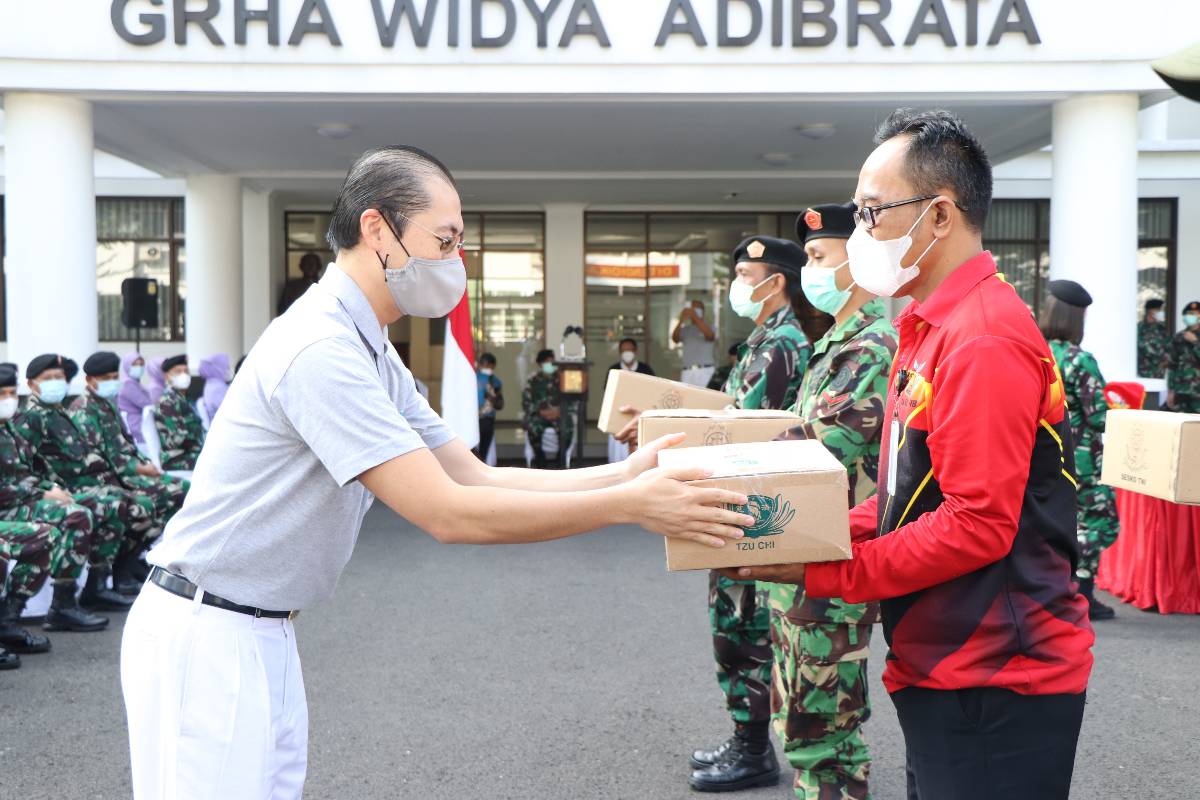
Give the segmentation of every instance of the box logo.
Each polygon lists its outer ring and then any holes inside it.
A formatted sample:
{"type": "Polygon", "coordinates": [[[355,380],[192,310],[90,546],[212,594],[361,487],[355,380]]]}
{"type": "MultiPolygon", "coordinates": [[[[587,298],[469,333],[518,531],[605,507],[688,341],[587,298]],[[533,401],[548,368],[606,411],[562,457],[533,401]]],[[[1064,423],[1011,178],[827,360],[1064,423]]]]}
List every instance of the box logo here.
{"type": "Polygon", "coordinates": [[[755,525],[744,529],[745,538],[758,538],[781,535],[788,524],[792,522],[796,514],[795,509],[780,494],[773,498],[763,495],[750,495],[745,506],[729,506],[729,509],[755,517],[755,525]]]}
{"type": "Polygon", "coordinates": [[[716,446],[732,444],[733,442],[728,426],[720,424],[714,424],[705,431],[703,438],[703,446],[716,446]]]}
{"type": "Polygon", "coordinates": [[[671,389],[664,393],[660,399],[657,408],[661,409],[672,410],[678,409],[682,407],[682,398],[680,394],[677,390],[671,389]]]}
{"type": "Polygon", "coordinates": [[[1146,456],[1145,433],[1144,427],[1138,423],[1131,427],[1127,443],[1124,462],[1126,467],[1135,472],[1142,472],[1146,466],[1146,456]]]}

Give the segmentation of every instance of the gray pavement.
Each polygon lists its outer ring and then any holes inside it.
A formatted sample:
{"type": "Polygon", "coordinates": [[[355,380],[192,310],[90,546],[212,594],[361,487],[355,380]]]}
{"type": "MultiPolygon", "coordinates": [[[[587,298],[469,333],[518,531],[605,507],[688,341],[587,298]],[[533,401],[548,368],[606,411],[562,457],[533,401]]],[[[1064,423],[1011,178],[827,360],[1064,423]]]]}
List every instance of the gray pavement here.
{"type": "MultiPolygon", "coordinates": [[[[666,574],[661,541],[634,529],[614,529],[572,540],[533,547],[478,548],[440,545],[378,507],[368,517],[357,551],[332,602],[304,613],[297,623],[312,718],[308,798],[510,798],[524,800],[575,798],[688,798],[686,754],[724,739],[729,727],[712,673],[705,608],[706,578],[702,573],[666,574]]],[[[1164,617],[1121,606],[1119,620],[1101,626],[1072,796],[1076,798],[1191,798],[1200,796],[1200,617],[1164,617]]],[[[127,754],[117,669],[121,615],[115,615],[112,630],[99,634],[55,634],[52,654],[27,657],[21,671],[0,673],[0,799],[106,800],[129,797],[127,754]]],[[[872,690],[877,708],[867,730],[875,761],[872,781],[875,800],[903,800],[903,746],[892,707],[879,682],[883,637],[876,631],[872,690]]],[[[744,798],[788,798],[791,790],[783,782],[776,788],[738,794],[744,798]]]]}

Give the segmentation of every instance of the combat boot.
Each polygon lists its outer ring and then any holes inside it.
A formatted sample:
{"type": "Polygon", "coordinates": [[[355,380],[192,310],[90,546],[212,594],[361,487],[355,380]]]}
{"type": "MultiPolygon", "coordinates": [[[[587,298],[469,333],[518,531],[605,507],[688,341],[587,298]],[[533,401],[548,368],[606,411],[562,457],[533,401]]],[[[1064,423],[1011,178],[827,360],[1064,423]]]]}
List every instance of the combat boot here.
{"type": "Polygon", "coordinates": [[[1094,578],[1081,578],[1079,582],[1079,592],[1087,599],[1089,606],[1088,616],[1090,621],[1106,621],[1116,618],[1115,609],[1095,598],[1094,578]]]}
{"type": "Polygon", "coordinates": [[[693,754],[693,763],[704,757],[714,757],[712,764],[696,769],[688,782],[695,791],[716,792],[734,791],[778,784],[780,771],[774,750],[763,729],[756,737],[747,725],[738,725],[735,735],[718,749],[709,752],[699,751],[693,754]]]}
{"type": "Polygon", "coordinates": [[[90,610],[113,611],[127,611],[134,601],[107,587],[107,581],[110,569],[106,566],[90,566],[85,586],[78,598],[79,607],[90,610]]]}
{"type": "Polygon", "coordinates": [[[694,751],[690,759],[690,763],[693,769],[703,769],[711,766],[723,757],[725,753],[733,747],[738,735],[735,733],[714,749],[708,750],[698,750],[694,751]]]}
{"type": "Polygon", "coordinates": [[[0,670],[10,670],[19,668],[21,665],[20,657],[14,653],[9,653],[4,647],[0,646],[0,670]]]}
{"type": "Polygon", "coordinates": [[[14,653],[37,653],[48,652],[51,648],[51,643],[47,637],[36,635],[21,627],[20,621],[26,602],[25,598],[17,596],[12,591],[4,598],[2,610],[0,610],[0,645],[14,653]]]}
{"type": "Polygon", "coordinates": [[[114,591],[123,596],[136,596],[140,591],[142,582],[137,579],[133,569],[134,562],[140,560],[133,554],[124,554],[117,557],[114,561],[112,572],[114,591]]]}
{"type": "Polygon", "coordinates": [[[75,595],[76,587],[74,579],[54,581],[52,602],[43,623],[43,629],[49,631],[89,632],[103,630],[108,624],[108,618],[86,612],[78,606],[75,595]]]}

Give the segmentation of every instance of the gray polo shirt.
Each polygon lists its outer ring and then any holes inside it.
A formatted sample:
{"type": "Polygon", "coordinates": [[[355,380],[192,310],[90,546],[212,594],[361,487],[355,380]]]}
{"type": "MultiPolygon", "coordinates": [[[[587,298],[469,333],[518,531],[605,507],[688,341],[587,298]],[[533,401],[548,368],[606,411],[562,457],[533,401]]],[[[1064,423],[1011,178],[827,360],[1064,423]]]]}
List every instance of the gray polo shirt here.
{"type": "Polygon", "coordinates": [[[713,342],[709,341],[698,327],[690,323],[683,326],[680,330],[679,335],[682,348],[682,365],[684,369],[699,366],[706,367],[714,365],[713,348],[713,342]]]}
{"type": "Polygon", "coordinates": [[[352,552],[364,516],[374,498],[355,478],[370,468],[422,447],[439,448],[455,436],[416,390],[414,379],[386,338],[366,298],[356,284],[335,265],[330,265],[323,278],[265,330],[236,376],[206,438],[185,503],[167,526],[162,539],[147,560],[190,579],[204,590],[234,602],[272,610],[302,609],[330,597],[352,552]]]}

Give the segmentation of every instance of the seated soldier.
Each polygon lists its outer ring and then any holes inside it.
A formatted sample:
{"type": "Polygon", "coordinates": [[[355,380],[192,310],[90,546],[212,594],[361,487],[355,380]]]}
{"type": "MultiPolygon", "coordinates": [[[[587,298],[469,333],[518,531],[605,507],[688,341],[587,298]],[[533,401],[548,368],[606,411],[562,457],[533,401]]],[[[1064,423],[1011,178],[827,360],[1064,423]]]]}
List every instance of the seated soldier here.
{"type": "Polygon", "coordinates": [[[203,424],[198,414],[188,401],[185,394],[191,382],[186,355],[177,355],[163,361],[162,368],[166,386],[156,405],[155,422],[161,445],[161,462],[164,470],[193,471],[205,438],[203,424]]]}
{"type": "MultiPolygon", "coordinates": [[[[94,354],[85,361],[83,368],[88,389],[70,407],[71,417],[90,450],[101,455],[109,467],[107,471],[98,471],[92,474],[104,485],[128,490],[151,499],[155,512],[154,526],[161,530],[182,504],[189,485],[185,480],[165,475],[140,453],[132,437],[122,424],[115,399],[121,388],[119,357],[115,353],[102,351],[94,354]]],[[[131,578],[138,584],[144,582],[149,570],[135,552],[119,557],[113,569],[120,584],[131,578]]]]}
{"type": "Polygon", "coordinates": [[[552,350],[544,349],[537,354],[538,371],[529,379],[523,393],[524,426],[529,443],[534,455],[534,466],[540,468],[548,467],[548,460],[545,450],[544,436],[547,430],[554,430],[557,440],[557,452],[554,462],[556,466],[563,463],[571,432],[571,419],[563,413],[563,403],[556,373],[557,369],[552,350]]]}
{"type": "MultiPolygon", "coordinates": [[[[32,394],[26,408],[8,425],[8,433],[23,442],[26,452],[23,458],[31,484],[68,489],[64,497],[88,508],[93,514],[97,527],[105,530],[92,544],[99,561],[89,569],[88,579],[79,603],[107,610],[123,610],[132,602],[107,589],[107,581],[116,555],[138,553],[162,531],[155,524],[155,505],[149,497],[126,490],[107,478],[112,469],[102,454],[91,449],[62,404],[67,389],[63,358],[54,354],[45,354],[32,360],[25,371],[32,394]]],[[[10,518],[21,522],[30,518],[13,509],[10,518]]],[[[139,585],[127,582],[127,591],[136,593],[139,585]]],[[[28,491],[23,499],[27,502],[37,499],[28,491]]],[[[57,525],[54,519],[41,520],[57,525]]]]}

